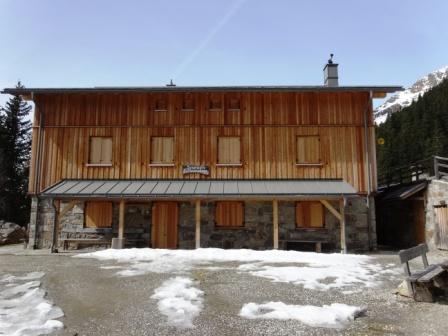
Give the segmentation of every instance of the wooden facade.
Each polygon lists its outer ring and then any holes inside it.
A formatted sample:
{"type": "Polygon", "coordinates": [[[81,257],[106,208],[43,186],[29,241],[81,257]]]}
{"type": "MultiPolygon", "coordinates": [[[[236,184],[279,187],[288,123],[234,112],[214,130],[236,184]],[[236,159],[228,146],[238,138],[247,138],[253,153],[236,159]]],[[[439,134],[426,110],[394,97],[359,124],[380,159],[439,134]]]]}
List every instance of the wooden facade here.
{"type": "Polygon", "coordinates": [[[32,162],[30,172],[29,193],[36,194],[63,179],[202,179],[206,178],[235,179],[316,179],[341,178],[350,183],[362,195],[376,189],[375,137],[372,116],[372,102],[368,91],[315,92],[193,92],[103,93],[99,92],[35,94],[33,99],[36,105],[33,128],[32,162]],[[160,165],[151,163],[152,137],[172,137],[174,141],[171,165],[160,165]],[[240,139],[240,164],[220,165],[218,155],[219,137],[232,137],[240,139]],[[112,139],[112,164],[93,164],[89,161],[91,140],[95,137],[108,137],[112,139]],[[188,164],[209,166],[210,176],[196,174],[183,175],[182,166],[188,164]],[[297,139],[308,136],[320,153],[310,152],[302,157],[297,148],[310,141],[302,141],[297,139]],[[314,162],[303,162],[307,157],[314,162]]]}

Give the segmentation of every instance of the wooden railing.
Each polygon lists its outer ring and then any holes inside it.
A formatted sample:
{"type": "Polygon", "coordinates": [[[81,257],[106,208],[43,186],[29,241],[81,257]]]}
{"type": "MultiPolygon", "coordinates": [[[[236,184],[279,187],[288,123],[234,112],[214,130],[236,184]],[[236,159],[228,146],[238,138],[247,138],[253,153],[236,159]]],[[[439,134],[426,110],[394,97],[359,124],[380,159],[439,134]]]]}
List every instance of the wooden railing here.
{"type": "Polygon", "coordinates": [[[378,185],[381,187],[389,187],[393,185],[415,182],[419,181],[423,181],[431,177],[438,179],[448,175],[448,158],[437,156],[432,156],[434,157],[414,162],[409,165],[392,169],[383,174],[378,176],[378,185]]]}

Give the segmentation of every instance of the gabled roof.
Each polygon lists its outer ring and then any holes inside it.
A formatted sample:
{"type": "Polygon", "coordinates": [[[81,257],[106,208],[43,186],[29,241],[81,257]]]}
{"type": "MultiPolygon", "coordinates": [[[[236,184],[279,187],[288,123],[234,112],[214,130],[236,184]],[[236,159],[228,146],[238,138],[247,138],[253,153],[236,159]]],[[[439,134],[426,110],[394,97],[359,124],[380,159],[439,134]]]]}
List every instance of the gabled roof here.
{"type": "Polygon", "coordinates": [[[315,91],[324,92],[371,92],[379,94],[385,94],[403,90],[402,86],[296,86],[292,85],[290,86],[152,86],[130,87],[96,87],[74,88],[24,88],[20,89],[14,88],[5,88],[1,93],[16,95],[46,94],[67,93],[119,93],[134,92],[138,93],[153,92],[208,92],[212,91],[229,92],[239,92],[243,91],[252,92],[258,92],[262,91],[271,92],[311,92],[315,91]]]}

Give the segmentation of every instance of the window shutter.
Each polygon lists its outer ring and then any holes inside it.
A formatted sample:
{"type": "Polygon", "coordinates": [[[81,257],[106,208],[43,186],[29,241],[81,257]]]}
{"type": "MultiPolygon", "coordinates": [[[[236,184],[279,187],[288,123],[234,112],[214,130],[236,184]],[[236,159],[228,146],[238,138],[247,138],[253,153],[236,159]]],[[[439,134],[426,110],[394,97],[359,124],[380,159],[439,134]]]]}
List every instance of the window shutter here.
{"type": "Polygon", "coordinates": [[[87,202],[85,210],[85,226],[88,228],[107,228],[112,226],[112,202],[87,202]]]}
{"type": "Polygon", "coordinates": [[[219,137],[218,140],[218,163],[223,164],[241,163],[241,146],[239,137],[219,137]]]}
{"type": "Polygon", "coordinates": [[[242,227],[244,224],[244,206],[243,202],[231,202],[225,201],[227,202],[216,202],[216,209],[215,216],[216,226],[223,227],[242,227]]]}
{"type": "Polygon", "coordinates": [[[297,136],[297,163],[302,163],[304,164],[309,163],[313,164],[316,163],[320,163],[320,140],[318,136],[297,136]]]}
{"type": "Polygon", "coordinates": [[[106,164],[112,163],[112,138],[107,137],[100,139],[102,140],[101,147],[101,163],[106,164]]]}
{"type": "Polygon", "coordinates": [[[151,163],[174,163],[174,137],[152,137],[151,142],[151,163]]]}
{"type": "Polygon", "coordinates": [[[303,202],[298,202],[296,205],[296,226],[300,228],[324,228],[324,212],[322,204],[319,202],[310,202],[305,201],[303,202]]]}
{"type": "Polygon", "coordinates": [[[97,164],[101,163],[101,146],[102,142],[100,137],[91,137],[90,140],[90,150],[89,163],[96,164],[97,164]]]}

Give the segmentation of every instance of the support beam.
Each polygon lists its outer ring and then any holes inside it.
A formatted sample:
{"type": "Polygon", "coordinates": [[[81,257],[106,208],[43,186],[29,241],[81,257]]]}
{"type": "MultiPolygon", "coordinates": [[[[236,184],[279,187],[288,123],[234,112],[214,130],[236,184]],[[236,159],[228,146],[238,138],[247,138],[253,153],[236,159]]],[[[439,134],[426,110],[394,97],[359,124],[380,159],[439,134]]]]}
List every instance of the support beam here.
{"type": "Polygon", "coordinates": [[[125,241],[124,236],[125,216],[125,201],[121,199],[119,206],[119,215],[118,238],[112,238],[112,242],[111,247],[114,249],[120,249],[124,248],[124,243],[125,241]]]}
{"type": "Polygon", "coordinates": [[[125,215],[125,201],[123,200],[121,200],[119,206],[119,220],[118,237],[119,239],[123,239],[124,237],[124,233],[125,215]]]}
{"type": "Polygon", "coordinates": [[[341,200],[340,201],[340,209],[341,217],[340,221],[341,247],[341,253],[347,254],[346,237],[346,232],[345,213],[346,199],[345,197],[341,200]]]}
{"type": "Polygon", "coordinates": [[[195,247],[196,249],[200,248],[200,235],[201,217],[201,211],[200,206],[201,208],[201,202],[200,200],[196,200],[195,203],[195,247]]]}
{"type": "Polygon", "coordinates": [[[340,212],[333,207],[327,200],[320,200],[320,201],[335,217],[340,221],[342,220],[342,216],[340,212]]]}
{"type": "Polygon", "coordinates": [[[279,243],[278,239],[279,233],[278,211],[278,200],[273,200],[273,247],[274,249],[278,249],[279,247],[279,243]]]}

